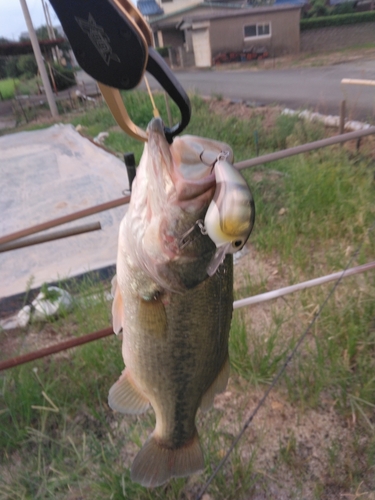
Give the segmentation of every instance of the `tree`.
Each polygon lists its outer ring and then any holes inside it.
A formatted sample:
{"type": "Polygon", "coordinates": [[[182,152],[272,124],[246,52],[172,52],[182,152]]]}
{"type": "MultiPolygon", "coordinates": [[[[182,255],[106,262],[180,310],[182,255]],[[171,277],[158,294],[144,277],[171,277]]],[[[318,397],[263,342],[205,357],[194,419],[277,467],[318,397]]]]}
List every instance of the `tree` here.
{"type": "Polygon", "coordinates": [[[10,57],[6,62],[5,68],[7,77],[12,78],[18,78],[21,74],[19,69],[17,65],[18,59],[19,58],[14,57],[10,57]]]}
{"type": "Polygon", "coordinates": [[[306,12],[306,13],[304,17],[312,18],[310,17],[321,17],[326,16],[331,14],[332,8],[328,7],[325,0],[311,0],[309,5],[309,9],[306,12]]]}
{"type": "Polygon", "coordinates": [[[3,79],[7,77],[6,68],[6,58],[4,57],[0,57],[0,79],[3,79]]]}
{"type": "Polygon", "coordinates": [[[38,70],[36,61],[34,55],[30,54],[26,55],[22,55],[18,57],[17,66],[18,69],[23,78],[28,79],[32,78],[36,75],[38,70]]]}
{"type": "MultiPolygon", "coordinates": [[[[49,38],[48,30],[46,25],[42,25],[42,26],[36,29],[35,31],[38,39],[41,40],[48,40],[49,38]]],[[[55,38],[58,38],[58,33],[55,28],[51,28],[53,29],[53,33],[55,38]]]]}

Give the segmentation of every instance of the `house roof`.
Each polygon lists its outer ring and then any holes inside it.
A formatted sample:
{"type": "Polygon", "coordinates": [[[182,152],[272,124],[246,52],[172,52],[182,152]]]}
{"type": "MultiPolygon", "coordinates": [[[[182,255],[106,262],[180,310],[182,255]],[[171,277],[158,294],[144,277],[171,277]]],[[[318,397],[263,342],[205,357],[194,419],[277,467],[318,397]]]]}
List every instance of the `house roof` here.
{"type": "Polygon", "coordinates": [[[302,6],[308,3],[310,1],[308,0],[275,0],[274,5],[275,6],[284,5],[289,4],[295,6],[302,6]]]}
{"type": "MultiPolygon", "coordinates": [[[[4,44],[0,44],[0,56],[13,56],[27,54],[32,54],[33,50],[32,45],[30,39],[22,42],[9,42],[4,44]]],[[[45,48],[53,47],[61,45],[66,43],[66,38],[60,38],[52,40],[37,40],[43,52],[45,48]]]]}
{"type": "Polygon", "coordinates": [[[247,7],[235,10],[236,11],[223,11],[210,13],[206,13],[201,15],[185,16],[183,18],[177,26],[180,30],[184,25],[184,28],[189,26],[192,22],[206,21],[223,18],[230,18],[243,16],[250,15],[254,15],[266,13],[270,14],[276,12],[291,10],[301,9],[302,4],[292,4],[289,2],[288,4],[269,7],[256,7],[258,8],[247,7]]]}
{"type": "Polygon", "coordinates": [[[153,24],[161,21],[165,21],[171,18],[175,17],[179,17],[194,10],[210,8],[215,9],[237,9],[241,8],[241,3],[229,3],[204,1],[190,6],[183,9],[177,10],[157,17],[151,20],[150,23],[153,24]]]}
{"type": "Polygon", "coordinates": [[[163,15],[164,13],[163,9],[157,4],[155,0],[138,0],[137,5],[137,6],[143,16],[156,16],[163,15]]]}
{"type": "Polygon", "coordinates": [[[252,6],[235,3],[215,3],[205,1],[178,11],[154,18],[149,22],[154,29],[173,27],[181,28],[182,22],[190,22],[193,20],[206,20],[217,19],[223,17],[233,17],[245,15],[271,13],[279,11],[299,9],[303,6],[303,0],[290,0],[284,4],[283,3],[271,6],[252,7],[252,6]],[[209,8],[210,12],[199,13],[199,11],[209,8]]]}

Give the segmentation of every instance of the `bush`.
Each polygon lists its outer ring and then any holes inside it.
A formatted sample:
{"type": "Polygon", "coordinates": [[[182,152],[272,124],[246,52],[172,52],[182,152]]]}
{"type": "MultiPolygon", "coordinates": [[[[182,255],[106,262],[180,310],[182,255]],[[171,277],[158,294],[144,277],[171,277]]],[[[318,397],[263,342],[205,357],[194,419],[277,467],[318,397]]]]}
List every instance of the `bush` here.
{"type": "Polygon", "coordinates": [[[168,47],[157,47],[156,49],[159,54],[163,57],[167,57],[169,56],[168,47]]]}
{"type": "Polygon", "coordinates": [[[355,13],[355,3],[350,1],[345,1],[345,2],[334,6],[333,11],[333,15],[350,14],[355,13]]]}
{"type": "Polygon", "coordinates": [[[10,57],[6,62],[5,69],[7,78],[17,78],[22,75],[18,67],[18,58],[14,57],[10,57]]]}
{"type": "Polygon", "coordinates": [[[6,68],[6,59],[1,57],[0,58],[0,79],[5,79],[7,77],[6,68]]]}
{"type": "MultiPolygon", "coordinates": [[[[66,89],[76,84],[75,76],[73,70],[60,66],[57,64],[52,64],[51,66],[56,86],[58,91],[66,89]]],[[[48,76],[51,81],[50,72],[47,67],[48,76]]],[[[52,87],[53,85],[52,81],[51,83],[52,87]]]]}
{"type": "Polygon", "coordinates": [[[302,19],[300,22],[300,27],[301,31],[311,29],[333,26],[337,26],[351,24],[362,23],[367,22],[371,22],[375,21],[375,11],[368,11],[359,13],[349,14],[334,15],[325,17],[318,17],[306,19],[302,19]]]}
{"type": "Polygon", "coordinates": [[[18,57],[17,63],[17,67],[23,79],[30,79],[34,77],[37,73],[38,70],[36,61],[34,56],[30,54],[28,55],[22,55],[18,57]]]}

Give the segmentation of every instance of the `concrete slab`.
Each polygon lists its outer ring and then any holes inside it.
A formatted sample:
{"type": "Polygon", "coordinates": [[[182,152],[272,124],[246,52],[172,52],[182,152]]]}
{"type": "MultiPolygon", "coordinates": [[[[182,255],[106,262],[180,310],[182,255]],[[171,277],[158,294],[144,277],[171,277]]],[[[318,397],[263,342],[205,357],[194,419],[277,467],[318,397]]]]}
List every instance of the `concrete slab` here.
{"type": "MultiPolygon", "coordinates": [[[[0,235],[5,235],[48,220],[121,197],[129,185],[126,169],[122,161],[81,136],[71,125],[55,125],[47,129],[8,135],[0,137],[0,235]]],[[[0,298],[24,292],[31,282],[33,288],[47,282],[70,277],[114,264],[116,260],[118,227],[127,207],[123,206],[51,229],[49,232],[90,222],[101,221],[102,230],[37,245],[0,254],[0,298]]]]}

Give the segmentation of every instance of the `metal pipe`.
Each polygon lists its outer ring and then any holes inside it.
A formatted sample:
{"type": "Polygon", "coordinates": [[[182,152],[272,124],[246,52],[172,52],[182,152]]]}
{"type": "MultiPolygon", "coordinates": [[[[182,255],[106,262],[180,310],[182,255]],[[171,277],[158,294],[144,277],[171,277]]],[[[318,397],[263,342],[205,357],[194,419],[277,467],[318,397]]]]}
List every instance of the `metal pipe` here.
{"type": "Polygon", "coordinates": [[[127,171],[130,191],[130,193],[132,189],[132,185],[136,175],[136,170],[135,159],[134,155],[131,151],[130,153],[124,153],[124,160],[127,171]]]}
{"type": "Polygon", "coordinates": [[[373,126],[363,130],[351,132],[339,135],[329,138],[309,143],[273,153],[236,163],[234,166],[240,170],[243,169],[278,160],[328,146],[370,135],[375,134],[375,127],[373,126]]]}
{"type": "MultiPolygon", "coordinates": [[[[375,127],[373,126],[365,130],[352,132],[347,133],[295,147],[236,163],[233,165],[239,170],[278,160],[324,147],[370,135],[375,134],[375,127]]],[[[75,220],[128,203],[131,196],[121,198],[70,214],[41,224],[0,237],[0,245],[7,242],[26,236],[75,220]]]]}
{"type": "Polygon", "coordinates": [[[294,292],[320,285],[336,280],[364,272],[375,269],[375,261],[359,266],[348,269],[345,271],[341,271],[328,275],[303,282],[276,290],[243,299],[238,300],[233,303],[233,308],[235,309],[251,305],[253,305],[280,297],[294,292]]]}
{"type": "Polygon", "coordinates": [[[74,338],[33,352],[22,355],[0,362],[0,371],[15,367],[16,366],[42,358],[71,348],[109,336],[113,334],[113,329],[111,327],[79,337],[74,338]]]}
{"type": "Polygon", "coordinates": [[[375,86],[375,80],[357,79],[351,79],[345,78],[341,80],[341,84],[360,85],[371,86],[375,86]]]}
{"type": "Polygon", "coordinates": [[[131,196],[126,196],[120,198],[78,211],[37,225],[0,237],[0,245],[46,230],[66,223],[75,220],[86,217],[90,215],[114,208],[125,204],[129,202],[131,196]]]}
{"type": "Polygon", "coordinates": [[[45,235],[40,235],[33,237],[25,239],[21,239],[0,245],[0,253],[12,250],[29,246],[46,242],[60,239],[97,230],[101,230],[101,225],[99,221],[79,226],[73,228],[65,229],[58,231],[45,235]]]}
{"type": "MultiPolygon", "coordinates": [[[[368,271],[375,268],[375,260],[369,263],[342,271],[287,287],[282,288],[278,290],[265,293],[239,300],[233,303],[233,308],[235,309],[259,303],[277,298],[287,294],[307,288],[319,285],[335,280],[368,271]]],[[[112,327],[76,338],[36,351],[0,362],[0,371],[13,367],[74,347],[111,335],[113,331],[112,327]]]]}

